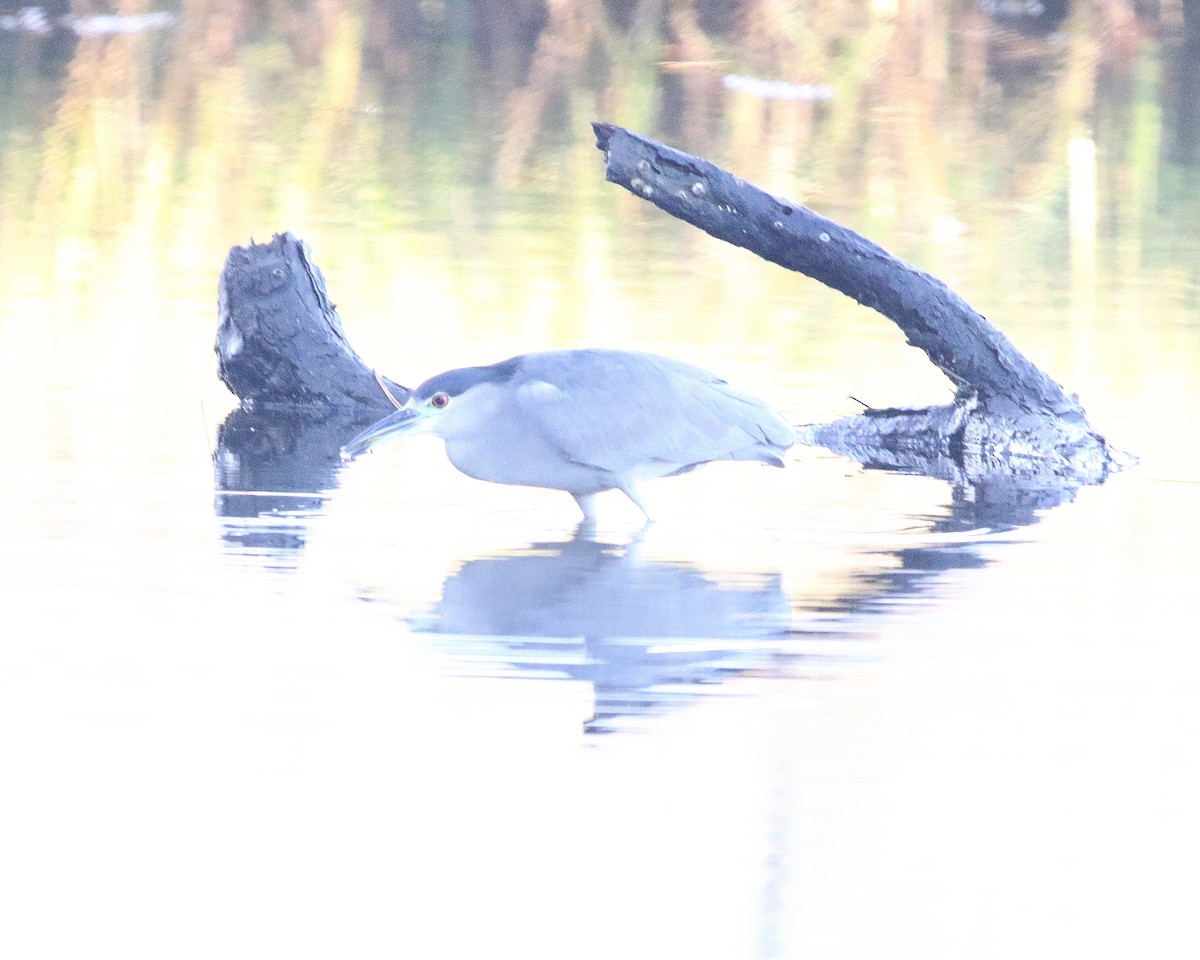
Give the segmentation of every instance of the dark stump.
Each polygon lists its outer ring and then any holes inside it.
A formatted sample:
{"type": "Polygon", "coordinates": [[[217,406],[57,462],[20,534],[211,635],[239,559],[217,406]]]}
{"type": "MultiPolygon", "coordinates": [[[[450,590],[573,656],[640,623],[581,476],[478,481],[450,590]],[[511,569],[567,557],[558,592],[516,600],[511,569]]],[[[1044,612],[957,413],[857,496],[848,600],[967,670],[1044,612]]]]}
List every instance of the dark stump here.
{"type": "Polygon", "coordinates": [[[241,402],[219,427],[215,456],[218,516],[234,518],[278,516],[278,525],[265,525],[250,531],[236,526],[231,533],[249,548],[298,547],[296,527],[287,517],[319,508],[325,492],[337,486],[341,447],[361,430],[388,414],[408,396],[408,389],[377,374],[364,363],[346,339],[339,316],[326,291],[324,279],[305,244],[287,232],[266,243],[232,248],[220,277],[218,297],[219,325],[215,347],[220,378],[241,402]]]}

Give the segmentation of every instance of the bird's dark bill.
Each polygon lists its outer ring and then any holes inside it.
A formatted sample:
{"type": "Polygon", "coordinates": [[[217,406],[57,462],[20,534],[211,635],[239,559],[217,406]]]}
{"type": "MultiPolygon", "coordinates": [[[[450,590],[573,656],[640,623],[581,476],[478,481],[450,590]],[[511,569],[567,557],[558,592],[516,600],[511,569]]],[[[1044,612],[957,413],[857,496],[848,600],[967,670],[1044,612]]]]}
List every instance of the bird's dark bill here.
{"type": "Polygon", "coordinates": [[[402,409],[384,418],[357,436],[342,447],[341,455],[344,460],[352,459],[394,436],[405,432],[418,417],[414,410],[402,409]]]}

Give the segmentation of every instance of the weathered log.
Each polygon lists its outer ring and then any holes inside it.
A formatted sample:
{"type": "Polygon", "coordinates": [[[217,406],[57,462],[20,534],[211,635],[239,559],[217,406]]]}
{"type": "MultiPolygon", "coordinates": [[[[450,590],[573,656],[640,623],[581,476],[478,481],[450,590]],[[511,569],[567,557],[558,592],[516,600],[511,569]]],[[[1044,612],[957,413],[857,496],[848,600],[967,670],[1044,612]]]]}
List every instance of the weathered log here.
{"type": "Polygon", "coordinates": [[[287,232],[275,235],[270,243],[231,248],[220,278],[218,292],[219,327],[215,347],[218,358],[218,374],[246,409],[278,409],[322,419],[335,410],[354,410],[357,422],[381,418],[394,408],[389,393],[402,403],[408,389],[376,375],[349,345],[335,306],[328,298],[324,278],[304,243],[287,232]]]}
{"type": "MultiPolygon", "coordinates": [[[[1091,428],[1078,401],[1014,347],[1007,337],[945,284],[892,255],[860,235],[798,204],[769,194],[706,161],[610,124],[596,123],[597,145],[605,154],[606,178],[676,217],[784,267],[810,276],[894,320],[912,345],[922,350],[958,389],[953,405],[922,410],[874,410],[830,424],[800,429],[799,440],[825,446],[869,464],[877,451],[926,451],[934,457],[991,466],[1018,457],[1074,482],[1094,482],[1128,461],[1091,428]]],[[[910,457],[914,469],[921,457],[910,457]]],[[[921,471],[941,472],[927,465],[921,471]]]]}
{"type": "MultiPolygon", "coordinates": [[[[232,248],[220,278],[218,298],[219,326],[215,345],[219,376],[241,402],[219,428],[214,462],[218,489],[216,508],[220,516],[238,517],[288,513],[312,507],[320,492],[337,487],[341,447],[361,430],[391,412],[410,391],[368,368],[347,341],[337,311],[327,295],[324,279],[305,244],[287,232],[266,243],[232,248]]],[[[287,541],[291,532],[260,531],[266,542],[287,541]]]]}

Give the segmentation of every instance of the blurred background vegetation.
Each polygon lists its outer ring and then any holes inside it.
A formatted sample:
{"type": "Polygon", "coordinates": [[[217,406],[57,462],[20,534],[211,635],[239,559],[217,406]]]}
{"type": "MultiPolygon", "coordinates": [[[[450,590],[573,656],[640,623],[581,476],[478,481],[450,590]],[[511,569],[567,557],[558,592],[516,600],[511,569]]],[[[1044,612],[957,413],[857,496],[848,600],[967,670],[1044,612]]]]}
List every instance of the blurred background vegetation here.
{"type": "Polygon", "coordinates": [[[21,4],[0,0],[10,28],[0,31],[0,270],[31,295],[108,275],[177,285],[180,297],[210,296],[225,250],[250,237],[288,228],[313,242],[337,298],[343,290],[362,313],[383,310],[419,281],[425,309],[451,324],[514,296],[536,335],[553,340],[562,277],[577,279],[569,299],[601,305],[563,340],[620,327],[625,310],[606,288],[667,282],[751,316],[784,307],[797,278],[770,278],[603,182],[589,121],[603,118],[670,142],[851,226],[977,296],[1003,289],[1019,305],[1030,288],[1049,306],[1088,303],[1104,279],[1151,271],[1155,281],[1196,301],[1195,225],[1200,221],[1200,5],[1196,0],[1038,0],[855,0],[189,0],[152,8],[145,0],[46,4],[44,30],[15,27],[21,4]],[[173,14],[170,25],[125,33],[70,27],[71,20],[153,11],[173,14]]]}

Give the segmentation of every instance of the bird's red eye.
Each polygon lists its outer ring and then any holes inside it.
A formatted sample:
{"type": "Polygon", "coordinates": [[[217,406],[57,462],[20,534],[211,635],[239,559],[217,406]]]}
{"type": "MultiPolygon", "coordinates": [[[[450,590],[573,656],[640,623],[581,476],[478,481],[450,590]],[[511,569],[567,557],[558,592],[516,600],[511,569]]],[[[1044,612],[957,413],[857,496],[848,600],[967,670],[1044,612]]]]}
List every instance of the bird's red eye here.
{"type": "Polygon", "coordinates": [[[429,402],[436,408],[444,408],[450,403],[450,396],[444,392],[434,393],[429,402]]]}

